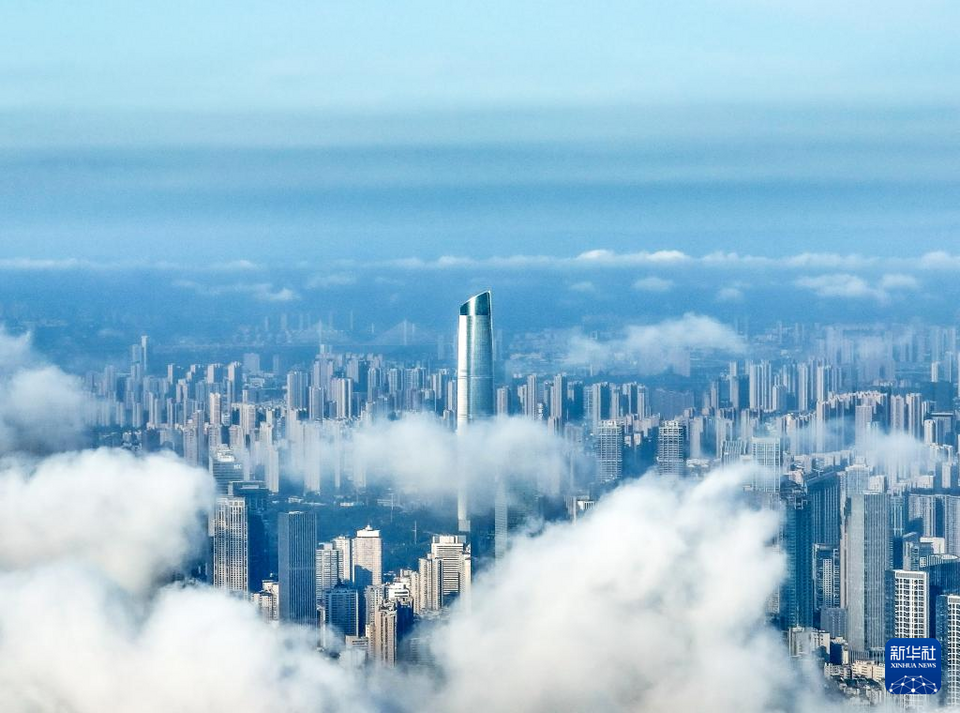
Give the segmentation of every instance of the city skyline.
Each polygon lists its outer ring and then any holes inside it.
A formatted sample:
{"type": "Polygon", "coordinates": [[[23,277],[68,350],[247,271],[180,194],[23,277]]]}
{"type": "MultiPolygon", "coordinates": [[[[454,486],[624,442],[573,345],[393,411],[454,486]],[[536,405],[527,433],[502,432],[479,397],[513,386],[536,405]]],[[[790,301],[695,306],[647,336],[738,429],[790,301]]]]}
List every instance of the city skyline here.
{"type": "Polygon", "coordinates": [[[960,709],[960,65],[957,2],[706,0],[586,3],[309,3],[49,2],[0,7],[0,713],[583,713],[803,713],[960,709]]]}

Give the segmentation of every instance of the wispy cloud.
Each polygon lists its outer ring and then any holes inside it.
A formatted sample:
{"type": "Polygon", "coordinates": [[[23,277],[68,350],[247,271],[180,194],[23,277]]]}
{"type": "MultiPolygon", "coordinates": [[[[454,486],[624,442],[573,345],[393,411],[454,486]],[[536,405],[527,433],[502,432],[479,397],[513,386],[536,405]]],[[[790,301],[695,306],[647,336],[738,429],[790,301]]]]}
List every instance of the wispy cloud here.
{"type": "Polygon", "coordinates": [[[168,261],[101,261],[71,258],[56,259],[12,258],[0,259],[0,272],[73,271],[112,271],[145,270],[192,273],[219,272],[243,272],[260,270],[264,267],[249,260],[241,259],[224,262],[198,263],[179,263],[168,261]]]}
{"type": "MultiPolygon", "coordinates": [[[[596,248],[572,256],[520,254],[484,257],[446,255],[435,258],[411,257],[371,261],[335,260],[323,265],[349,272],[316,275],[316,287],[335,286],[345,279],[344,275],[371,269],[404,270],[465,270],[488,269],[521,270],[631,270],[639,267],[661,270],[678,270],[694,268],[758,270],[779,269],[798,271],[816,269],[843,272],[863,272],[960,271],[960,255],[942,251],[933,251],[917,256],[887,257],[869,256],[856,253],[804,253],[776,256],[764,256],[718,251],[698,256],[673,249],[627,252],[596,248]]],[[[306,261],[276,265],[263,264],[241,259],[226,262],[201,264],[166,261],[96,261],[70,258],[62,259],[0,258],[0,271],[124,270],[129,269],[179,271],[184,273],[262,271],[283,267],[316,274],[320,265],[306,261]]]]}
{"type": "Polygon", "coordinates": [[[621,336],[607,340],[595,340],[578,333],[573,335],[570,341],[566,361],[570,364],[596,364],[629,363],[646,373],[655,373],[664,370],[682,354],[691,350],[714,350],[740,354],[745,348],[745,341],[730,327],[712,318],[687,312],[680,319],[672,319],[649,325],[632,325],[627,327],[621,336]]]}
{"type": "Polygon", "coordinates": [[[207,297],[219,297],[231,294],[247,294],[259,301],[280,303],[296,301],[300,299],[299,293],[288,287],[275,287],[270,283],[238,283],[227,285],[209,285],[189,280],[177,280],[172,283],[175,287],[192,290],[198,294],[207,297]]]}
{"type": "Polygon", "coordinates": [[[649,276],[637,280],[632,283],[632,288],[638,291],[658,293],[667,292],[673,288],[674,281],[655,276],[649,276]]]}
{"type": "Polygon", "coordinates": [[[864,277],[849,273],[834,273],[811,277],[800,278],[795,281],[796,285],[813,291],[817,296],[827,298],[831,297],[857,299],[867,298],[883,302],[888,301],[895,292],[915,289],[919,288],[919,282],[914,276],[903,274],[886,274],[875,280],[870,280],[864,277]]]}
{"type": "Polygon", "coordinates": [[[722,288],[717,292],[716,299],[717,302],[728,303],[742,302],[744,298],[744,291],[738,286],[727,286],[722,288]]]}
{"type": "MultiPolygon", "coordinates": [[[[941,251],[910,257],[886,257],[868,256],[856,253],[802,253],[778,256],[745,255],[733,252],[716,252],[695,256],[676,250],[621,252],[605,249],[592,249],[574,256],[518,255],[480,258],[447,255],[433,260],[421,258],[408,258],[376,262],[371,266],[418,270],[451,270],[489,268],[504,269],[583,270],[601,269],[624,270],[646,267],[661,270],[680,270],[691,266],[721,270],[737,269],[748,270],[785,269],[793,271],[816,269],[856,272],[863,271],[960,270],[960,256],[941,251]]],[[[351,267],[362,268],[362,263],[350,262],[351,267]]]]}
{"type": "Polygon", "coordinates": [[[596,292],[596,288],[593,282],[589,281],[580,281],[572,284],[568,287],[572,291],[582,293],[592,293],[596,292]]]}
{"type": "Polygon", "coordinates": [[[307,281],[306,286],[309,289],[327,289],[351,286],[357,283],[357,279],[355,275],[347,273],[316,274],[307,281]]]}

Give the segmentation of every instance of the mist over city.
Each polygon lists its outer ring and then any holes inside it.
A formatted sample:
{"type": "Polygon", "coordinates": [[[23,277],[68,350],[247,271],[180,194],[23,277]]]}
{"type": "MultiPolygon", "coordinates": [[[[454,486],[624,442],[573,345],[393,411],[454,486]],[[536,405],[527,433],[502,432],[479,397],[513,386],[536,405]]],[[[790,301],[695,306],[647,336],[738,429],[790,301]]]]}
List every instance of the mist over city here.
{"type": "Polygon", "coordinates": [[[959,6],[938,0],[912,4],[684,0],[670,3],[324,3],[0,2],[0,712],[11,713],[217,713],[424,712],[801,713],[960,707],[960,97],[959,6]]]}

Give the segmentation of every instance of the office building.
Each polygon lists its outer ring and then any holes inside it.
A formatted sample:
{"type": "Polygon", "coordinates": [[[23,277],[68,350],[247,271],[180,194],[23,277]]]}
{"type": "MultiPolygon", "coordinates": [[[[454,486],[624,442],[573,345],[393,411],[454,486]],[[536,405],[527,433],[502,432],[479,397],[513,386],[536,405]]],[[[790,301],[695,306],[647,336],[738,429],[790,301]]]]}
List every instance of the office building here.
{"type": "Polygon", "coordinates": [[[280,619],[289,622],[316,626],[316,517],[313,513],[297,511],[279,513],[278,530],[279,555],[280,619]]]}

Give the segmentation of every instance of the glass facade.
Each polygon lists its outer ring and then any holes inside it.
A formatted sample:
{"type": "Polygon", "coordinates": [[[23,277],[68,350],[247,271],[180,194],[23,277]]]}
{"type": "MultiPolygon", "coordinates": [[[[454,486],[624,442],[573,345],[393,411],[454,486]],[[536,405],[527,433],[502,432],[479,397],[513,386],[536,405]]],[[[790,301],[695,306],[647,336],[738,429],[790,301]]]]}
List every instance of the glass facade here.
{"type": "Polygon", "coordinates": [[[494,416],[494,409],[492,311],[491,292],[485,292],[472,297],[460,307],[458,335],[457,402],[457,422],[458,428],[474,420],[494,416]]]}

